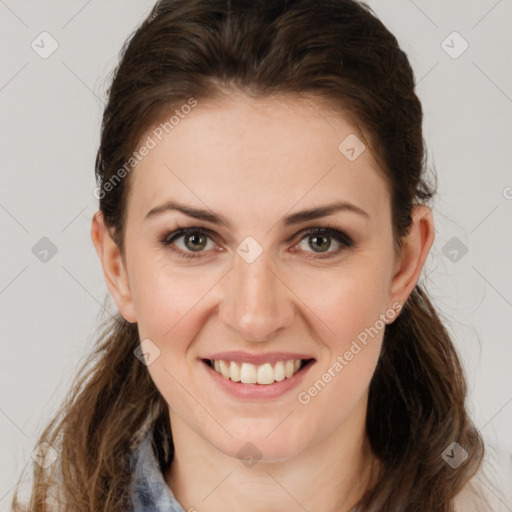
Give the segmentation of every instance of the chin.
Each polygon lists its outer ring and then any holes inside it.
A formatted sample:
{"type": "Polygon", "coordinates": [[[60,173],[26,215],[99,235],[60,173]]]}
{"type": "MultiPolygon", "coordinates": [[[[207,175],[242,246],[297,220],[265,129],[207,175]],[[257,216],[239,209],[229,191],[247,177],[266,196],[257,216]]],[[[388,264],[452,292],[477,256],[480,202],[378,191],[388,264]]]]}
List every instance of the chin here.
{"type": "Polygon", "coordinates": [[[218,450],[231,457],[237,458],[250,467],[253,462],[275,462],[288,460],[294,458],[308,446],[311,441],[304,436],[297,433],[291,433],[285,429],[279,430],[282,426],[275,428],[278,423],[274,422],[272,428],[258,429],[240,429],[236,431],[230,430],[234,438],[224,436],[222,440],[210,441],[218,450]]]}

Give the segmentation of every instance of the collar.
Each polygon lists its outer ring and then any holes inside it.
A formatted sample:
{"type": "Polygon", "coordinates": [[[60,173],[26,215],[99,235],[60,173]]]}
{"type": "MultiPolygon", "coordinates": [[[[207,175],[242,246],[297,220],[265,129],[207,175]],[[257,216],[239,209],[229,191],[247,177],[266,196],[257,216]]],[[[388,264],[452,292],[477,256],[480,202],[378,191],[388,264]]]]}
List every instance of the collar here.
{"type": "Polygon", "coordinates": [[[137,446],[132,452],[130,458],[133,478],[131,490],[132,512],[186,512],[176,499],[172,491],[168,486],[164,479],[156,454],[155,449],[159,449],[153,445],[153,429],[151,423],[146,423],[139,433],[137,446]]]}

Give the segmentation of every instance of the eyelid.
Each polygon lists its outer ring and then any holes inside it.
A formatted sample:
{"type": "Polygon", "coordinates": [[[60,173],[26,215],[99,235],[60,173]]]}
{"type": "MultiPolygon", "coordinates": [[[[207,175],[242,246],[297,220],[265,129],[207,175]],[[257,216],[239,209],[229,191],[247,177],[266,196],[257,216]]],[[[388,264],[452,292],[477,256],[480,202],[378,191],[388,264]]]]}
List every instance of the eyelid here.
{"type": "Polygon", "coordinates": [[[207,228],[196,226],[187,227],[183,227],[177,226],[177,228],[169,232],[166,232],[160,239],[162,243],[169,241],[169,243],[179,237],[187,234],[191,232],[198,232],[206,235],[213,239],[218,236],[215,232],[207,228]]]}
{"type": "Polygon", "coordinates": [[[216,243],[217,234],[211,230],[207,228],[197,226],[185,227],[177,227],[176,229],[165,233],[163,237],[159,237],[159,241],[162,246],[186,258],[191,259],[197,257],[202,257],[200,256],[208,251],[198,251],[196,254],[192,251],[184,251],[181,249],[173,247],[174,242],[190,233],[199,233],[204,235],[216,243]]]}
{"type": "Polygon", "coordinates": [[[333,225],[329,223],[325,226],[317,226],[303,230],[299,234],[301,235],[299,241],[294,246],[294,248],[309,236],[315,235],[315,234],[328,236],[336,241],[340,246],[338,249],[317,253],[309,251],[303,251],[309,255],[304,257],[307,259],[314,260],[333,259],[339,256],[348,249],[354,248],[355,244],[351,237],[344,232],[333,225]]]}
{"type": "Polygon", "coordinates": [[[354,244],[354,242],[350,236],[343,230],[331,224],[327,224],[324,226],[315,226],[311,228],[306,228],[298,233],[302,235],[301,240],[309,234],[316,234],[314,233],[324,234],[328,235],[336,239],[340,238],[340,241],[348,245],[354,244]]]}

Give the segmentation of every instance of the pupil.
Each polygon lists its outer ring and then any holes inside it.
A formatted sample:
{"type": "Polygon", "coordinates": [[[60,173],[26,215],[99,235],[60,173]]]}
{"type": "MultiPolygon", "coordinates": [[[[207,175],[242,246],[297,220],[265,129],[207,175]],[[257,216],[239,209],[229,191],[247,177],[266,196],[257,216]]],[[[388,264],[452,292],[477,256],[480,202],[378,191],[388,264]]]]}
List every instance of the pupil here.
{"type": "Polygon", "coordinates": [[[330,242],[328,238],[328,237],[316,235],[312,237],[314,241],[316,244],[319,239],[323,239],[326,243],[322,244],[319,244],[324,246],[324,249],[328,249],[330,246],[330,242]]]}
{"type": "Polygon", "coordinates": [[[197,242],[202,239],[204,243],[205,239],[204,235],[200,234],[187,235],[186,240],[187,245],[191,250],[196,251],[200,250],[204,247],[195,245],[193,245],[197,242]],[[192,245],[188,246],[188,242],[192,241],[192,245]]]}

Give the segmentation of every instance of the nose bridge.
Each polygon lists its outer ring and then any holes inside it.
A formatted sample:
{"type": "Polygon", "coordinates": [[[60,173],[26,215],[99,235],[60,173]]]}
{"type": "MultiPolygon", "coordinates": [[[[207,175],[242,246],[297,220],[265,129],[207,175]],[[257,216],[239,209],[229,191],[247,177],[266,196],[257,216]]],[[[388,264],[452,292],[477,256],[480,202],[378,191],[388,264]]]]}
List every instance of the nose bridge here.
{"type": "Polygon", "coordinates": [[[235,257],[234,266],[230,274],[227,286],[220,309],[222,320],[239,333],[240,337],[248,341],[266,341],[276,330],[290,325],[293,320],[293,306],[287,295],[286,288],[272,268],[271,255],[263,252],[256,260],[250,263],[237,255],[235,257]]]}

